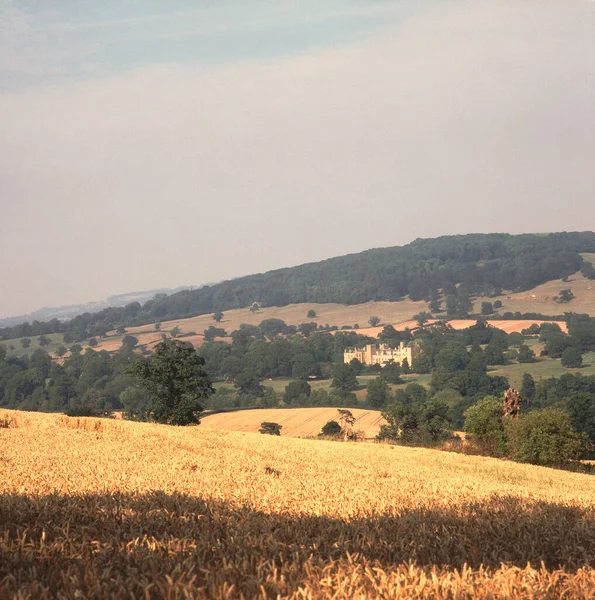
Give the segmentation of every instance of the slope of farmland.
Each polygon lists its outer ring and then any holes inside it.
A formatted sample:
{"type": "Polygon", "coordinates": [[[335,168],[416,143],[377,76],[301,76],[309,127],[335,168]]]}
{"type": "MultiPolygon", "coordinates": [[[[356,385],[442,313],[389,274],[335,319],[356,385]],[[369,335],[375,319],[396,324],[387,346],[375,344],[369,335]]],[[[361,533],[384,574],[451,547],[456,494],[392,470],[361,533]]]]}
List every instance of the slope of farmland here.
{"type": "Polygon", "coordinates": [[[0,411],[0,469],[0,598],[44,599],[55,598],[322,598],[400,598],[467,599],[592,598],[595,592],[595,487],[592,476],[430,450],[369,444],[325,442],[215,430],[204,427],[179,428],[138,423],[0,411]]]}
{"type": "MultiPolygon", "coordinates": [[[[281,435],[291,437],[310,437],[318,435],[323,427],[329,420],[338,420],[338,412],[336,407],[312,408],[277,409],[263,409],[236,411],[205,416],[202,420],[202,426],[210,428],[255,433],[259,430],[262,421],[275,422],[282,425],[281,435]]],[[[354,427],[355,431],[360,431],[365,438],[374,438],[378,433],[381,425],[384,421],[379,410],[350,409],[356,420],[354,427]]]]}

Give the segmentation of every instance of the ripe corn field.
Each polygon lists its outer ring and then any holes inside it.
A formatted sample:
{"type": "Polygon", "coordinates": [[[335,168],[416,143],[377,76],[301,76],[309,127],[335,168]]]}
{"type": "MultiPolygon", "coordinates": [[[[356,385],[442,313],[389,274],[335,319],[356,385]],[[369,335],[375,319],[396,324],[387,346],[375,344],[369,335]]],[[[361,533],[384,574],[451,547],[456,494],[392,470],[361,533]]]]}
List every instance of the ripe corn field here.
{"type": "Polygon", "coordinates": [[[195,427],[181,428],[119,421],[0,411],[0,598],[44,599],[48,598],[429,598],[438,599],[489,598],[595,598],[595,480],[592,476],[438,451],[370,444],[304,440],[195,427]]]}

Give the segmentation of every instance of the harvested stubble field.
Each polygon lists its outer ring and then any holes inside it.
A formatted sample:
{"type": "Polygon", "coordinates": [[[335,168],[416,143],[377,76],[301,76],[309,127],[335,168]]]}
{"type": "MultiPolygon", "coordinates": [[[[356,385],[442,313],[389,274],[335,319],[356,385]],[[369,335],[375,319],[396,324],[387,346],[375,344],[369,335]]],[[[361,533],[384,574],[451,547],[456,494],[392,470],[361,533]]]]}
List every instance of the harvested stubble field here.
{"type": "Polygon", "coordinates": [[[0,428],[0,467],[2,471],[0,503],[0,598],[8,598],[348,598],[592,598],[595,593],[595,485],[592,476],[436,451],[377,445],[293,439],[212,430],[200,427],[184,428],[14,412],[11,427],[0,428]]]}

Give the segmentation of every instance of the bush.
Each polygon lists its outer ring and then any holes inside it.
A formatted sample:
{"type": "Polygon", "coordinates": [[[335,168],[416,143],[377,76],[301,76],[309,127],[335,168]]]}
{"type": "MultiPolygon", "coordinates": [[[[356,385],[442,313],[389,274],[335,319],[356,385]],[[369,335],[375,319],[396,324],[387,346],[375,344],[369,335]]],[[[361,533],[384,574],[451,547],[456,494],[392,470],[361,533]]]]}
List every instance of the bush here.
{"type": "Polygon", "coordinates": [[[333,420],[329,420],[323,427],[321,431],[320,436],[324,436],[335,437],[339,436],[342,432],[342,428],[338,422],[333,420]]]}
{"type": "Polygon", "coordinates": [[[465,411],[465,418],[464,431],[470,434],[470,441],[474,442],[482,454],[487,454],[493,456],[504,456],[507,449],[506,438],[502,419],[503,415],[503,404],[501,400],[493,396],[488,396],[475,404],[465,411]]]}
{"type": "Polygon", "coordinates": [[[281,435],[280,431],[282,426],[277,423],[271,422],[262,422],[258,433],[264,434],[280,436],[281,435]]]}
{"type": "Polygon", "coordinates": [[[506,429],[511,456],[515,460],[545,466],[562,466],[578,458],[590,449],[590,443],[586,434],[579,434],[572,426],[569,415],[565,411],[555,408],[548,408],[530,412],[517,420],[509,421],[506,425],[506,429]]]}

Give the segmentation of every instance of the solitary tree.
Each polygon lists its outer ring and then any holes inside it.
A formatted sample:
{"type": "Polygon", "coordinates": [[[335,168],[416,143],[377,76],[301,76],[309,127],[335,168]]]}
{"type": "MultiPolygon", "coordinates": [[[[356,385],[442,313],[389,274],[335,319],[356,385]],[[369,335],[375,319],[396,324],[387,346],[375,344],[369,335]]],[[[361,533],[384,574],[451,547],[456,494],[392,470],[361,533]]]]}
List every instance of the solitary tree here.
{"type": "Polygon", "coordinates": [[[57,349],[56,347],[55,353],[58,357],[62,357],[63,356],[68,352],[67,348],[63,345],[60,345],[57,349]]]}
{"type": "Polygon", "coordinates": [[[213,315],[213,319],[218,323],[220,323],[222,320],[224,316],[224,313],[220,311],[216,311],[213,315]]]}
{"type": "Polygon", "coordinates": [[[142,358],[134,362],[128,369],[147,392],[151,402],[149,411],[152,419],[160,423],[179,425],[196,424],[200,422],[199,415],[203,409],[202,401],[207,399],[213,391],[210,379],[203,368],[205,361],[189,346],[178,340],[171,340],[158,343],[154,354],[150,359],[142,358]]]}
{"type": "Polygon", "coordinates": [[[493,313],[494,311],[494,307],[492,303],[491,302],[483,301],[481,305],[481,314],[484,315],[489,315],[493,313]]]}
{"type": "Polygon", "coordinates": [[[376,316],[371,316],[368,321],[368,322],[371,327],[375,327],[378,326],[381,320],[380,317],[376,316]]]}
{"type": "Polygon", "coordinates": [[[176,337],[180,334],[181,331],[179,327],[178,326],[174,326],[171,330],[170,332],[171,336],[175,338],[176,337]]]}
{"type": "Polygon", "coordinates": [[[156,331],[160,331],[162,326],[160,322],[156,322],[155,325],[155,329],[156,331]]]}
{"type": "Polygon", "coordinates": [[[51,341],[46,335],[43,334],[39,337],[38,342],[40,347],[43,347],[49,345],[51,341]]]}
{"type": "Polygon", "coordinates": [[[558,299],[558,303],[567,303],[574,299],[576,297],[575,296],[571,289],[564,289],[559,292],[558,299]]]}
{"type": "Polygon", "coordinates": [[[23,348],[29,348],[31,344],[31,340],[28,338],[24,338],[20,340],[23,348]]]}
{"type": "Polygon", "coordinates": [[[93,337],[89,339],[89,346],[91,347],[95,347],[99,344],[98,343],[97,339],[93,337]]]}
{"type": "Polygon", "coordinates": [[[259,304],[256,302],[254,302],[250,307],[250,309],[249,310],[254,313],[259,311],[259,304]]]}
{"type": "Polygon", "coordinates": [[[312,309],[310,309],[307,314],[307,318],[316,318],[316,312],[312,309]]]}

